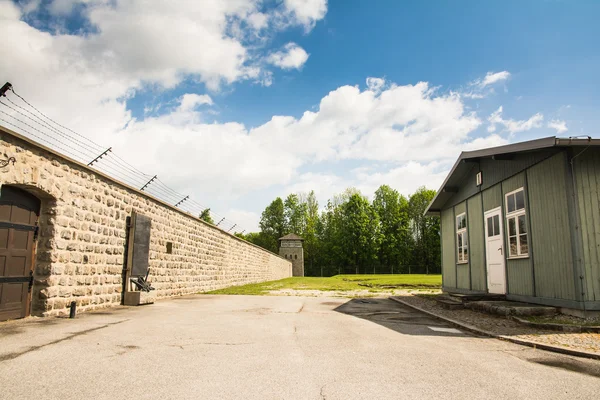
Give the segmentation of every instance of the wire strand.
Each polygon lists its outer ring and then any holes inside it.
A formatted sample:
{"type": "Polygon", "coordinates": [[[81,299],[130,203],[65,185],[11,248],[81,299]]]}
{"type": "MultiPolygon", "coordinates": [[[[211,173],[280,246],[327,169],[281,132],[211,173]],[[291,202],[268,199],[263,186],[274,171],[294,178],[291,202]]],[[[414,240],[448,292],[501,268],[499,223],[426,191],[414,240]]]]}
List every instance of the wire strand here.
{"type": "MultiPolygon", "coordinates": [[[[60,140],[56,139],[44,132],[36,128],[21,120],[13,115],[7,113],[0,109],[0,112],[11,118],[32,129],[42,134],[48,136],[52,140],[57,143],[66,147],[81,155],[75,157],[81,160],[80,156],[84,157],[83,160],[90,156],[83,153],[79,150],[67,144],[60,141],[60,140]]],[[[50,141],[47,139],[41,139],[48,142],[50,141]]],[[[14,123],[13,126],[17,126],[14,123]]],[[[37,138],[41,138],[37,136],[37,138]]]]}
{"type": "MultiPolygon", "coordinates": [[[[14,107],[0,101],[1,105],[26,118],[45,130],[41,130],[18,118],[14,115],[0,109],[0,113],[18,122],[19,124],[0,118],[2,122],[21,130],[51,147],[55,146],[61,151],[79,161],[87,163],[106,152],[102,157],[95,161],[91,168],[103,173],[114,176],[131,186],[142,188],[152,176],[143,172],[116,154],[112,150],[107,152],[105,147],[54,120],[34,106],[11,88],[12,92],[25,104],[35,111],[38,115],[5,97],[14,107]],[[26,126],[42,135],[41,137],[20,125],[26,126]],[[64,129],[82,139],[78,139],[56,127],[64,129]],[[71,143],[66,143],[53,135],[58,135],[71,143]]],[[[173,189],[157,177],[146,187],[145,192],[169,204],[176,205],[182,211],[199,217],[207,209],[210,216],[222,231],[228,232],[237,227],[233,233],[245,230],[242,226],[218,214],[192,198],[173,189]]]]}
{"type": "Polygon", "coordinates": [[[90,139],[80,134],[75,131],[64,126],[55,121],[54,120],[43,113],[17,93],[15,91],[13,87],[11,87],[11,91],[26,104],[32,108],[41,115],[49,120],[56,125],[62,128],[67,130],[72,133],[92,143],[100,148],[102,148],[103,147],[94,142],[90,139]]]}
{"type": "Polygon", "coordinates": [[[49,129],[63,137],[71,140],[75,142],[88,149],[94,154],[98,153],[98,150],[84,142],[77,139],[53,127],[47,123],[42,119],[28,110],[24,108],[13,102],[10,98],[6,97],[5,99],[16,107],[24,111],[37,119],[34,119],[20,111],[0,101],[0,103],[20,114],[39,125],[44,126],[49,129]]]}

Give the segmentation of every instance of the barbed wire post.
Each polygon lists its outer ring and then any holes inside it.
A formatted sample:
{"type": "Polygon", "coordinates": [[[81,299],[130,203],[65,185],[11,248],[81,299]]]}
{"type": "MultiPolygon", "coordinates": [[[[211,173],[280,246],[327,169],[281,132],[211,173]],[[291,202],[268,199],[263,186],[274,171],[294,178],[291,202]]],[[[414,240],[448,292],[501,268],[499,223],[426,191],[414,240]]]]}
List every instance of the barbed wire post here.
{"type": "Polygon", "coordinates": [[[144,191],[144,189],[150,185],[157,177],[157,175],[153,175],[155,176],[151,178],[140,190],[140,191],[144,191]]]}
{"type": "Polygon", "coordinates": [[[175,204],[175,207],[177,207],[184,202],[189,198],[189,195],[187,196],[175,204]]]}
{"type": "Polygon", "coordinates": [[[89,163],[86,165],[90,166],[94,165],[93,164],[99,160],[105,155],[112,150],[112,147],[110,147],[102,153],[89,163]]]}
{"type": "Polygon", "coordinates": [[[141,171],[117,155],[111,147],[105,147],[109,144],[100,144],[88,137],[60,123],[31,103],[24,97],[17,93],[10,82],[6,82],[0,89],[0,123],[5,126],[29,137],[63,155],[88,166],[99,172],[107,175],[118,181],[137,188],[147,194],[165,203],[179,207],[185,202],[184,208],[191,214],[196,215],[207,209],[213,220],[220,221],[215,225],[224,231],[226,225],[233,224],[227,232],[234,231],[236,227],[244,233],[243,227],[216,213],[190,196],[178,192],[162,182],[157,175],[152,176],[141,171]]]}
{"type": "Polygon", "coordinates": [[[12,85],[8,82],[6,82],[0,89],[0,97],[6,97],[6,94],[5,94],[7,91],[12,89],[12,85]]]}

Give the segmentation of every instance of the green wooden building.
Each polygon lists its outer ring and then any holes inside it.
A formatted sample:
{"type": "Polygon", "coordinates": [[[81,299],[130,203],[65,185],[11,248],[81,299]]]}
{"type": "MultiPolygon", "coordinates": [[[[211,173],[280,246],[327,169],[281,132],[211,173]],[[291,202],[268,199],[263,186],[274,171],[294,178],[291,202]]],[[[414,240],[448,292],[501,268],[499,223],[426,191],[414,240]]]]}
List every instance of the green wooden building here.
{"type": "Polygon", "coordinates": [[[600,139],[561,138],[550,137],[536,140],[481,150],[462,153],[427,209],[427,214],[441,216],[442,271],[444,292],[474,294],[488,293],[505,294],[508,300],[513,300],[590,311],[600,309],[600,139]]]}

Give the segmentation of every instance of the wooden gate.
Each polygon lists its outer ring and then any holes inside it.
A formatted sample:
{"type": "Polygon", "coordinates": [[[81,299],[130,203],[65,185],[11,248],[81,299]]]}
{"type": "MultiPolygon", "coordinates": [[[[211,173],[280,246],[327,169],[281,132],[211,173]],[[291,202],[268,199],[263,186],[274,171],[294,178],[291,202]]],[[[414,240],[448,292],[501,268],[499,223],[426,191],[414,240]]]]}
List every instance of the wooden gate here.
{"type": "Polygon", "coordinates": [[[33,267],[34,241],[37,230],[37,224],[40,208],[40,200],[34,196],[20,189],[8,186],[2,186],[0,192],[0,321],[25,317],[29,315],[30,307],[30,296],[33,279],[33,267]]]}

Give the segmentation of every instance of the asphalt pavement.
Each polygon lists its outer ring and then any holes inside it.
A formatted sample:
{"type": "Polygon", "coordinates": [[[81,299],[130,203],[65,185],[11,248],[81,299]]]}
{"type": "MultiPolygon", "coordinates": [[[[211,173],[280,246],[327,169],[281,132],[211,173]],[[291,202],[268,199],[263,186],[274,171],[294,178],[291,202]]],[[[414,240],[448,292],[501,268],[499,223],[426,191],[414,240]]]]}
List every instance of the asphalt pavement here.
{"type": "Polygon", "coordinates": [[[477,337],[387,299],[355,299],[296,297],[197,295],[161,301],[149,306],[110,309],[80,315],[76,319],[38,318],[0,323],[0,399],[351,399],[456,399],[479,398],[506,399],[588,399],[600,397],[600,362],[551,353],[488,338],[477,337]]]}

